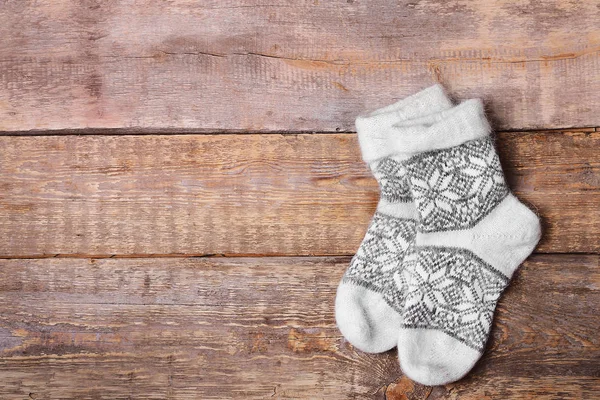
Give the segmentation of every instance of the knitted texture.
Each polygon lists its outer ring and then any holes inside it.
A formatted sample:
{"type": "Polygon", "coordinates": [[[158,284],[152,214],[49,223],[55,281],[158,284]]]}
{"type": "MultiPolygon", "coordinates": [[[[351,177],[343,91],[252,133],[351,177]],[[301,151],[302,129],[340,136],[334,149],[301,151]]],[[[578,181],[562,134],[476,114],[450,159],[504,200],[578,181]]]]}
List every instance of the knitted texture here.
{"type": "Polygon", "coordinates": [[[397,342],[397,333],[400,326],[406,285],[401,271],[404,257],[416,234],[416,212],[402,160],[389,153],[385,142],[397,133],[393,126],[429,114],[449,109],[452,105],[440,85],[434,85],[398,102],[357,118],[356,124],[361,152],[380,188],[380,201],[363,240],[341,280],[336,296],[336,322],[344,337],[357,348],[369,352],[382,352],[393,348],[397,342]]]}
{"type": "Polygon", "coordinates": [[[491,128],[480,99],[469,99],[453,107],[438,84],[407,98],[357,118],[356,124],[362,159],[368,163],[380,187],[380,201],[362,242],[341,280],[336,297],[336,321],[344,336],[359,349],[369,352],[383,352],[397,344],[400,366],[407,376],[424,385],[444,384],[458,380],[470,370],[483,353],[491,328],[496,304],[518,266],[533,250],[541,235],[538,217],[512,195],[506,183],[491,135],[491,128]]]}
{"type": "Polygon", "coordinates": [[[406,167],[419,213],[420,231],[429,232],[470,228],[487,215],[509,192],[505,182],[499,159],[489,136],[484,138],[472,140],[450,149],[427,152],[413,158],[406,163],[406,167]]]}
{"type": "Polygon", "coordinates": [[[380,194],[382,198],[391,203],[405,202],[409,202],[413,200],[409,188],[406,174],[401,172],[402,164],[390,157],[386,157],[378,163],[373,172],[374,176],[378,181],[380,188],[380,194]]]}
{"type": "Polygon", "coordinates": [[[352,260],[342,279],[342,282],[355,284],[380,293],[387,304],[398,312],[401,312],[405,295],[403,291],[404,287],[399,288],[394,280],[394,276],[403,269],[403,262],[406,251],[416,235],[416,220],[396,218],[376,212],[361,245],[352,260]]]}
{"type": "MultiPolygon", "coordinates": [[[[372,349],[370,343],[365,344],[360,342],[383,342],[380,352],[387,350],[395,345],[395,333],[398,329],[405,298],[405,283],[400,281],[405,277],[401,274],[405,253],[414,240],[416,233],[416,216],[405,218],[389,215],[376,211],[364,237],[341,281],[340,288],[344,285],[363,288],[377,294],[376,302],[383,301],[389,309],[378,318],[369,315],[369,325],[363,327],[364,337],[371,337],[368,331],[380,329],[390,330],[382,340],[354,340],[354,344],[368,351],[372,349]],[[397,317],[395,323],[393,317],[397,317]]],[[[412,201],[406,177],[400,173],[400,163],[390,158],[386,158],[374,164],[373,173],[379,183],[381,202],[385,202],[387,208],[407,207],[412,201]]],[[[382,306],[374,304],[373,296],[363,295],[362,300],[366,307],[376,309],[382,306]]],[[[340,318],[336,317],[340,326],[340,318]]],[[[338,296],[342,291],[338,289],[338,296]]]]}
{"type": "MultiPolygon", "coordinates": [[[[506,184],[498,156],[489,133],[484,128],[486,124],[476,120],[484,118],[480,100],[471,107],[457,106],[440,117],[432,116],[433,123],[424,124],[437,135],[443,133],[435,124],[443,124],[454,145],[444,148],[435,148],[415,154],[406,160],[398,170],[407,181],[418,212],[417,236],[398,273],[403,277],[395,280],[405,283],[401,326],[398,339],[399,358],[402,369],[411,378],[425,385],[445,384],[459,379],[469,371],[482,354],[491,328],[496,303],[517,267],[533,250],[540,237],[540,227],[538,218],[511,194],[506,184]]],[[[418,148],[418,138],[410,138],[411,145],[418,148]]]]}
{"type": "Polygon", "coordinates": [[[491,324],[497,300],[508,284],[510,279],[469,250],[456,248],[427,246],[420,249],[407,256],[402,273],[407,284],[404,303],[403,328],[418,328],[435,329],[443,332],[479,352],[483,352],[491,324]]]}

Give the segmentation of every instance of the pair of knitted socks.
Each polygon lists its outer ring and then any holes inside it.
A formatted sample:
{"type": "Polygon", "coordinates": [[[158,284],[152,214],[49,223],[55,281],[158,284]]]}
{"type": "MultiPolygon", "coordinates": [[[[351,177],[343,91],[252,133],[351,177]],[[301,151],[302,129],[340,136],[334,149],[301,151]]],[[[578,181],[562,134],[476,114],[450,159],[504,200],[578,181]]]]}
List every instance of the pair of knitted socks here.
{"type": "Polygon", "coordinates": [[[335,307],[338,327],[347,340],[360,350],[374,353],[383,352],[397,346],[400,366],[408,377],[422,384],[435,385],[456,381],[465,375],[482,355],[490,330],[497,300],[517,268],[533,250],[541,236],[539,220],[535,214],[515,198],[507,187],[491,135],[481,99],[470,99],[453,106],[440,85],[436,84],[393,104],[356,118],[356,126],[362,155],[379,183],[381,194],[377,209],[365,236],[338,288],[335,307]]]}

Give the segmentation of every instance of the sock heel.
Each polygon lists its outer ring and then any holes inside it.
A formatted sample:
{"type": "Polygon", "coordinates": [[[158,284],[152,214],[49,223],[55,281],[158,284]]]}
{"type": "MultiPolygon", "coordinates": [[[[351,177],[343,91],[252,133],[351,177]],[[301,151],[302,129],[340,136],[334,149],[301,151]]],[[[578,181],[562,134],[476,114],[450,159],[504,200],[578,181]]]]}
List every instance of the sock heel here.
{"type": "Polygon", "coordinates": [[[471,246],[475,252],[510,278],[514,272],[533,250],[541,238],[541,227],[537,215],[521,202],[513,194],[509,194],[487,218],[480,222],[471,234],[472,240],[471,246]]]}

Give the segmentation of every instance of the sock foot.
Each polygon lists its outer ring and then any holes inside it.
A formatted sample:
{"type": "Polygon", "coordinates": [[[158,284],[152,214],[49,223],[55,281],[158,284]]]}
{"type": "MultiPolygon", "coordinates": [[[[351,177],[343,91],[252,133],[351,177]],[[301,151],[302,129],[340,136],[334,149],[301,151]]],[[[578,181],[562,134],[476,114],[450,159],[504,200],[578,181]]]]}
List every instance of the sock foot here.
{"type": "Polygon", "coordinates": [[[343,335],[352,345],[365,352],[372,353],[386,352],[396,346],[398,325],[400,327],[401,319],[400,314],[385,301],[382,294],[361,286],[350,283],[344,283],[339,285],[335,302],[336,322],[343,335]]]}
{"type": "Polygon", "coordinates": [[[397,340],[404,345],[398,347],[398,355],[401,368],[406,375],[413,380],[422,384],[431,386],[442,385],[459,380],[469,372],[481,356],[480,352],[475,350],[441,331],[422,329],[402,329],[397,340]]]}

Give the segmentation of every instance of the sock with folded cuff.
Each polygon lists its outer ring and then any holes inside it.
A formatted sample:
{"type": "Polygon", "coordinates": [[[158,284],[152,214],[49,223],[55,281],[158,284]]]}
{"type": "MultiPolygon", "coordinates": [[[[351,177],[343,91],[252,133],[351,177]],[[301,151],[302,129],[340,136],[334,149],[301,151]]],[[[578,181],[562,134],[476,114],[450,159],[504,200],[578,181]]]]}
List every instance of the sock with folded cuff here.
{"type": "Polygon", "coordinates": [[[398,337],[398,355],[401,368],[409,378],[426,385],[438,385],[456,381],[468,373],[482,355],[489,334],[497,301],[517,268],[533,250],[541,236],[540,224],[537,216],[511,194],[504,177],[481,99],[470,99],[452,108],[405,123],[399,122],[394,125],[396,132],[388,136],[384,146],[408,158],[399,169],[405,174],[417,211],[417,232],[413,245],[403,260],[402,281],[406,284],[402,316],[398,337]]]}
{"type": "Polygon", "coordinates": [[[379,203],[361,245],[353,258],[338,287],[335,304],[336,322],[344,337],[358,349],[373,353],[384,352],[396,346],[401,317],[403,283],[396,280],[402,277],[399,273],[406,250],[415,238],[417,211],[412,201],[405,177],[399,173],[400,160],[394,158],[385,144],[385,138],[389,136],[391,127],[396,123],[410,123],[410,120],[451,108],[452,104],[440,85],[436,84],[393,104],[356,118],[356,127],[363,158],[368,164],[379,184],[381,194],[379,203]]]}

